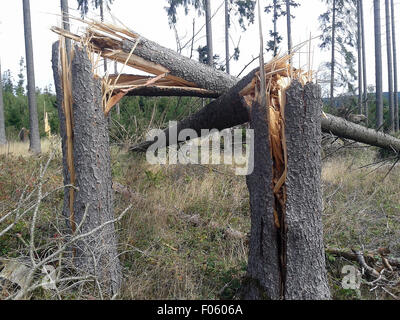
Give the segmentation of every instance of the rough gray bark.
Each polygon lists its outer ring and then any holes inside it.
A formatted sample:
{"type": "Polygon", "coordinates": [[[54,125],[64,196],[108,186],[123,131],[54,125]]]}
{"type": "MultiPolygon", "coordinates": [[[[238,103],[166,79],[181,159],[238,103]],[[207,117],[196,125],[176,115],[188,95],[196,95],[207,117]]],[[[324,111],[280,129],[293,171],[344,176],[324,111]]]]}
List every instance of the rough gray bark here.
{"type": "Polygon", "coordinates": [[[286,207],[285,225],[276,226],[273,212],[276,201],[273,191],[272,178],[273,163],[270,150],[269,133],[265,103],[254,102],[250,112],[251,128],[255,130],[255,144],[257,151],[254,155],[254,172],[246,178],[250,194],[251,214],[251,230],[248,271],[242,290],[242,297],[246,299],[320,300],[329,299],[330,295],[326,274],[322,226],[321,158],[321,100],[319,87],[311,84],[303,88],[300,83],[294,82],[288,90],[285,116],[288,159],[288,173],[286,185],[287,202],[286,207]]]}
{"type": "Polygon", "coordinates": [[[132,90],[128,92],[127,96],[148,96],[152,97],[157,96],[161,97],[162,96],[168,96],[185,97],[183,96],[206,98],[217,98],[221,95],[213,91],[203,90],[204,91],[198,90],[193,90],[189,88],[173,87],[148,86],[147,86],[142,86],[144,87],[139,87],[132,90]]]}
{"type": "Polygon", "coordinates": [[[394,85],[394,112],[395,132],[399,132],[399,107],[398,86],[397,64],[397,49],[395,21],[395,15],[394,4],[393,0],[391,0],[391,14],[392,36],[393,58],[393,63],[394,85]]]}
{"type": "MultiPolygon", "coordinates": [[[[102,94],[100,80],[93,77],[92,66],[85,49],[75,47],[74,57],[72,61],[72,83],[74,142],[74,163],[76,175],[76,187],[80,190],[75,192],[74,210],[75,214],[75,223],[79,224],[82,220],[85,210],[87,210],[87,216],[81,231],[85,233],[114,219],[112,180],[111,174],[110,153],[107,120],[104,115],[101,102],[102,94]]],[[[109,224],[77,245],[75,264],[84,271],[97,276],[105,293],[111,295],[119,292],[121,284],[121,269],[118,257],[117,246],[117,238],[113,223],[109,224]]]]}
{"type": "MultiPolygon", "coordinates": [[[[291,11],[290,0],[286,0],[286,4],[287,20],[287,30],[288,48],[288,53],[291,54],[292,50],[292,40],[291,21],[291,11]]],[[[290,64],[292,64],[292,58],[290,58],[290,64]]]]}
{"type": "MultiPolygon", "coordinates": [[[[216,129],[221,130],[239,125],[249,121],[249,117],[248,110],[245,106],[243,99],[240,95],[240,91],[246,87],[254,77],[255,73],[258,69],[255,69],[242,79],[225,94],[214,100],[196,113],[177,123],[176,133],[188,128],[195,130],[199,136],[202,129],[216,129]]],[[[144,152],[155,141],[147,141],[139,145],[133,146],[129,149],[132,151],[144,152]]],[[[172,145],[177,143],[170,140],[169,134],[169,130],[167,127],[164,131],[166,138],[166,145],[172,145]]],[[[226,82],[221,82],[220,85],[227,84],[226,82]]],[[[209,77],[213,77],[212,73],[209,77]]]]}
{"type": "MultiPolygon", "coordinates": [[[[61,10],[62,14],[62,18],[63,28],[68,31],[70,31],[69,9],[68,4],[68,0],[60,0],[61,10]]],[[[71,40],[69,39],[65,39],[66,43],[66,46],[68,61],[70,61],[71,44],[71,40]]]]}
{"type": "Polygon", "coordinates": [[[385,0],[386,32],[386,42],[387,52],[388,72],[388,76],[389,98],[389,126],[388,131],[390,132],[394,131],[395,127],[394,116],[394,106],[393,83],[393,71],[392,48],[391,25],[390,8],[390,4],[389,0],[385,0]]]}
{"type": "Polygon", "coordinates": [[[390,135],[370,129],[360,125],[347,121],[345,121],[341,118],[331,115],[326,115],[327,117],[322,117],[322,127],[324,132],[333,134],[342,138],[349,139],[359,142],[393,151],[400,152],[400,140],[390,135]]]}
{"type": "Polygon", "coordinates": [[[34,153],[37,154],[41,153],[41,143],[39,131],[39,126],[37,109],[36,92],[35,82],[34,67],[33,51],[32,36],[31,21],[30,8],[30,0],[23,0],[24,31],[25,37],[26,64],[27,68],[28,97],[29,109],[30,135],[30,146],[29,150],[34,153]]]}
{"type": "MultiPolygon", "coordinates": [[[[56,93],[58,114],[60,127],[60,131],[62,151],[63,157],[62,156],[63,168],[63,179],[64,185],[70,185],[71,183],[70,173],[69,172],[67,162],[67,142],[66,119],[65,114],[63,108],[63,88],[61,78],[60,56],[59,51],[59,41],[52,44],[52,63],[53,75],[56,93]]],[[[69,217],[69,204],[70,199],[69,188],[65,188],[64,193],[63,211],[63,215],[65,218],[67,226],[71,231],[71,227],[69,217]]]]}
{"type": "Polygon", "coordinates": [[[335,54],[336,34],[336,0],[333,0],[332,21],[332,38],[331,59],[331,68],[330,97],[330,106],[334,108],[334,90],[335,62],[335,54]]]}
{"type": "Polygon", "coordinates": [[[4,145],[7,144],[6,134],[5,129],[5,117],[4,112],[3,93],[2,73],[1,70],[1,60],[0,62],[0,145],[4,145]]]}
{"type": "Polygon", "coordinates": [[[230,73],[230,57],[229,38],[230,19],[229,8],[229,0],[225,0],[225,46],[226,66],[226,71],[229,75],[230,73]]]}
{"type": "MultiPolygon", "coordinates": [[[[138,44],[134,52],[134,54],[144,59],[161,65],[168,69],[171,75],[184,79],[195,84],[200,88],[214,91],[220,95],[224,94],[238,82],[238,79],[221,71],[217,70],[206,65],[178,54],[174,51],[161,46],[156,43],[146,39],[141,36],[138,44]]],[[[123,51],[129,54],[134,44],[130,41],[124,41],[122,47],[123,51]]]]}
{"type": "Polygon", "coordinates": [[[286,135],[288,155],[288,172],[286,184],[287,190],[286,216],[287,226],[287,251],[286,256],[287,262],[285,299],[294,300],[329,299],[330,293],[327,280],[323,239],[322,211],[321,170],[321,108],[322,104],[320,89],[318,85],[308,84],[303,88],[298,82],[294,82],[287,92],[287,99],[285,111],[286,135]]]}
{"type": "Polygon", "coordinates": [[[211,2],[210,0],[206,0],[204,1],[205,5],[206,27],[207,44],[208,60],[208,65],[212,68],[214,64],[213,49],[213,44],[212,29],[212,25],[211,18],[212,20],[211,9],[211,2]]]}
{"type": "Polygon", "coordinates": [[[381,39],[381,28],[380,5],[380,0],[374,0],[374,15],[375,37],[375,63],[376,85],[376,129],[382,130],[383,125],[383,106],[382,83],[382,62],[381,39]]]}
{"type": "Polygon", "coordinates": [[[362,65],[363,72],[362,70],[363,78],[363,113],[366,117],[366,124],[368,125],[369,112],[368,101],[368,90],[367,77],[366,58],[365,37],[365,31],[364,16],[363,1],[359,0],[360,9],[361,27],[362,49],[362,65]]]}
{"type": "Polygon", "coordinates": [[[242,298],[246,300],[279,300],[281,296],[280,269],[278,250],[278,232],[274,222],[274,197],[272,189],[273,163],[270,151],[269,130],[269,126],[266,120],[268,116],[264,101],[261,102],[255,101],[250,111],[250,127],[254,130],[255,138],[254,144],[257,148],[257,152],[254,152],[254,159],[249,159],[249,161],[254,160],[254,170],[252,174],[247,177],[247,185],[249,190],[251,213],[251,228],[248,261],[247,274],[245,280],[242,284],[241,293],[242,298]]]}
{"type": "Polygon", "coordinates": [[[358,113],[361,114],[363,113],[363,94],[362,90],[363,90],[362,63],[362,37],[361,22],[361,18],[360,11],[361,13],[360,4],[360,0],[357,0],[357,42],[358,64],[358,113]]]}

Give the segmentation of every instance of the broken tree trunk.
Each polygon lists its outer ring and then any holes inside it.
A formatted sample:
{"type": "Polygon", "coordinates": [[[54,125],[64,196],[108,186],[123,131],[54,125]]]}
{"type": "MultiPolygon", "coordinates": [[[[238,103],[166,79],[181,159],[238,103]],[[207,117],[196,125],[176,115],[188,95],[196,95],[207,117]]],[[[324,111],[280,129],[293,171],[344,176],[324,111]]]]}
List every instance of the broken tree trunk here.
{"type": "MultiPolygon", "coordinates": [[[[82,232],[88,232],[114,219],[112,182],[111,171],[110,151],[107,120],[104,114],[102,106],[102,98],[101,81],[92,74],[92,65],[89,59],[87,51],[76,46],[72,66],[72,83],[74,142],[74,161],[76,176],[76,187],[80,190],[76,192],[74,205],[75,217],[75,223],[79,225],[87,209],[87,217],[82,227],[82,232]]],[[[76,263],[84,269],[98,277],[103,289],[105,289],[107,294],[118,294],[121,284],[121,270],[118,257],[116,232],[113,224],[109,224],[95,233],[78,245],[79,249],[76,258],[76,263]]]]}
{"type": "MultiPolygon", "coordinates": [[[[70,170],[68,169],[67,154],[67,136],[66,119],[64,111],[63,103],[64,97],[64,91],[62,81],[60,54],[60,42],[58,41],[53,43],[52,50],[52,63],[53,75],[56,92],[58,114],[60,126],[60,130],[61,142],[63,158],[63,181],[65,186],[71,185],[71,181],[70,170]]],[[[68,228],[71,230],[71,226],[69,216],[70,208],[69,210],[70,202],[70,191],[73,192],[70,187],[66,187],[64,191],[63,217],[65,217],[68,228]]]]}
{"type": "Polygon", "coordinates": [[[287,178],[282,190],[277,193],[276,184],[277,173],[279,166],[272,150],[276,146],[271,146],[270,125],[267,120],[270,116],[263,102],[255,101],[251,107],[250,120],[251,128],[255,130],[255,144],[257,151],[254,155],[254,171],[247,179],[250,196],[252,223],[249,254],[248,271],[241,293],[244,299],[253,299],[317,300],[330,298],[326,274],[322,226],[321,159],[320,151],[321,143],[321,129],[320,88],[310,83],[304,87],[298,82],[293,82],[286,95],[285,120],[285,134],[281,138],[283,149],[286,141],[287,159],[287,178]]]}
{"type": "MultiPolygon", "coordinates": [[[[71,207],[71,190],[65,190],[64,205],[64,215],[68,218],[72,233],[89,233],[96,228],[100,229],[77,243],[74,247],[74,265],[84,274],[89,274],[96,277],[104,294],[111,296],[119,292],[121,284],[121,269],[118,257],[117,246],[117,238],[114,226],[110,221],[114,220],[112,180],[111,173],[109,141],[107,120],[103,112],[101,82],[99,78],[95,78],[92,71],[92,66],[86,50],[76,46],[73,56],[71,72],[72,112],[70,117],[74,131],[72,157],[75,176],[74,191],[72,195],[73,202],[71,207]]],[[[59,78],[62,74],[59,68],[58,51],[58,44],[54,44],[53,49],[53,65],[57,94],[57,100],[59,104],[60,128],[63,144],[64,181],[71,184],[71,173],[66,171],[70,171],[71,167],[69,163],[71,155],[68,151],[71,145],[70,137],[66,133],[68,125],[67,104],[63,102],[65,98],[63,83],[59,78]]]]}
{"type": "MultiPolygon", "coordinates": [[[[170,75],[183,79],[195,85],[199,88],[214,91],[216,96],[221,95],[217,103],[214,101],[201,110],[178,124],[178,129],[192,128],[197,131],[198,124],[200,121],[203,125],[202,129],[225,129],[249,122],[249,111],[247,107],[238,96],[233,93],[238,92],[253,80],[255,70],[241,80],[232,76],[209,67],[198,62],[182,56],[171,50],[163,47],[140,36],[139,41],[134,51],[136,56],[166,69],[159,72],[168,71],[170,75]],[[223,127],[220,126],[219,117],[215,115],[220,113],[220,108],[223,108],[225,114],[231,115],[223,121],[223,127]]],[[[321,123],[322,131],[327,133],[331,133],[337,136],[349,139],[382,148],[400,151],[400,140],[388,135],[367,128],[353,123],[341,118],[326,114],[321,123]]],[[[135,45],[133,41],[124,40],[122,47],[124,52],[129,53],[135,45]]],[[[132,146],[131,151],[145,151],[153,142],[146,142],[137,146],[132,146]]],[[[169,88],[162,91],[162,96],[175,95],[172,89],[168,95],[169,88]]],[[[143,92],[149,92],[149,89],[144,89],[143,92]]],[[[155,96],[159,93],[154,92],[155,96]]]]}
{"type": "Polygon", "coordinates": [[[285,299],[293,300],[326,299],[330,298],[325,265],[325,258],[323,240],[321,174],[321,93],[319,85],[307,84],[304,88],[296,81],[287,91],[285,112],[288,161],[288,168],[286,184],[287,192],[286,213],[287,231],[286,284],[285,299]]]}

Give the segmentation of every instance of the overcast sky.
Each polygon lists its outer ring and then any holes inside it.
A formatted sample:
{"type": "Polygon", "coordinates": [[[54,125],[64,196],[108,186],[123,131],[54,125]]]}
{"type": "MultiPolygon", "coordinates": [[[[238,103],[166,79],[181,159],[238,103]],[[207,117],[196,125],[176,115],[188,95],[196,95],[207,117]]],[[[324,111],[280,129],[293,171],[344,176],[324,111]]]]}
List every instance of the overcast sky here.
{"type": "MultiPolygon", "coordinates": [[[[176,51],[175,33],[169,28],[167,15],[165,9],[167,0],[115,0],[111,8],[111,13],[132,30],[151,40],[176,51]]],[[[50,31],[50,27],[60,25],[60,0],[31,0],[31,8],[36,86],[42,88],[53,84],[51,64],[51,44],[58,39],[57,35],[50,31]]],[[[3,72],[10,68],[15,80],[19,71],[19,59],[25,55],[23,23],[22,0],[0,0],[0,54],[3,72]]],[[[326,10],[321,0],[303,0],[300,8],[292,11],[296,17],[293,23],[293,40],[294,44],[300,43],[308,39],[311,33],[313,37],[319,35],[319,15],[326,10]]],[[[243,33],[233,17],[234,22],[231,30],[232,42],[231,48],[240,40],[241,60],[232,62],[231,73],[236,76],[252,58],[257,56],[259,51],[258,28],[257,23],[243,33]]],[[[375,79],[373,16],[373,0],[364,0],[368,78],[368,84],[374,85],[375,79]]],[[[212,12],[217,11],[213,20],[214,44],[214,51],[224,58],[224,0],[211,0],[212,12]]],[[[204,25],[204,19],[191,10],[189,16],[185,17],[183,11],[177,25],[179,35],[184,43],[192,37],[192,20],[196,17],[196,31],[204,25]]],[[[321,51],[318,47],[319,39],[312,41],[313,53],[313,69],[316,70],[322,62],[329,61],[329,52],[321,51]]],[[[263,27],[265,36],[272,26],[271,17],[263,14],[263,27]]],[[[195,39],[195,48],[206,43],[205,34],[205,27],[195,39]]],[[[307,54],[303,53],[295,58],[295,66],[307,64],[307,54]]],[[[75,11],[77,4],[77,0],[69,0],[70,14],[80,17],[79,12],[75,11]]],[[[384,71],[386,67],[386,38],[382,36],[382,55],[384,59],[384,71]]],[[[285,18],[282,18],[279,27],[284,38],[286,34],[285,18]]],[[[395,1],[395,11],[399,13],[395,20],[400,24],[399,1],[395,1]]],[[[386,70],[383,74],[384,84],[384,91],[387,87],[387,75],[386,70]]],[[[382,24],[384,24],[384,0],[382,4],[382,24]]],[[[95,17],[98,13],[92,11],[89,16],[95,17]]],[[[286,50],[287,44],[283,41],[282,50],[286,50]]],[[[72,31],[77,32],[78,26],[73,26],[72,31]]],[[[106,20],[112,22],[111,16],[107,15],[106,20]]],[[[266,5],[269,1],[263,0],[261,5],[266,5]]],[[[270,54],[266,54],[266,62],[270,58],[270,54]]],[[[386,27],[382,25],[383,33],[386,27]]],[[[400,29],[396,36],[400,36],[400,29]]],[[[190,53],[185,51],[185,56],[190,53]]],[[[251,67],[256,66],[256,61],[251,67]]]]}

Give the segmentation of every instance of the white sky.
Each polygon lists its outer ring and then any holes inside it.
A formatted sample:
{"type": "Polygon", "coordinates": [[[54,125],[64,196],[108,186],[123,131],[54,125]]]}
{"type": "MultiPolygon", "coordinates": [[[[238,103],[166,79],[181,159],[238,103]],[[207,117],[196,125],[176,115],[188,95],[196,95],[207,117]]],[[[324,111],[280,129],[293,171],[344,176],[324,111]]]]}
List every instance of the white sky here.
{"type": "MultiPolygon", "coordinates": [[[[164,8],[167,4],[167,0],[115,0],[111,8],[112,13],[128,27],[145,37],[171,49],[176,50],[176,44],[174,32],[169,28],[167,15],[164,8]]],[[[31,9],[36,86],[41,88],[53,84],[51,64],[51,44],[58,39],[57,35],[50,31],[51,26],[60,25],[60,0],[31,0],[31,9]]],[[[3,72],[10,68],[15,80],[19,71],[19,59],[25,55],[23,23],[22,0],[0,0],[0,54],[3,72]]],[[[293,40],[294,44],[300,43],[308,39],[311,31],[313,37],[319,35],[319,26],[318,17],[326,9],[320,0],[300,1],[303,5],[292,12],[296,17],[293,21],[293,40]]],[[[241,55],[239,61],[231,61],[231,73],[236,76],[252,58],[258,55],[259,45],[258,24],[252,25],[244,34],[233,16],[234,23],[231,32],[232,41],[237,43],[241,37],[240,45],[241,55]]],[[[368,78],[368,84],[374,85],[375,80],[373,5],[373,0],[364,0],[368,78]]],[[[223,0],[212,0],[211,4],[213,13],[220,7],[213,21],[213,34],[214,50],[223,60],[225,56],[224,45],[224,11],[223,0]]],[[[178,30],[180,37],[184,37],[183,43],[187,41],[192,37],[192,18],[196,17],[196,30],[203,26],[205,18],[197,16],[193,8],[187,18],[182,13],[178,22],[178,30]]],[[[329,52],[321,52],[317,45],[320,40],[316,39],[312,45],[314,53],[313,64],[314,71],[323,61],[329,61],[329,52]]],[[[386,60],[386,38],[382,36],[382,51],[384,71],[384,91],[387,87],[386,60]]],[[[272,25],[271,16],[263,15],[263,21],[264,39],[272,25]]],[[[196,37],[195,48],[206,43],[205,29],[196,37]]],[[[77,0],[69,0],[70,14],[81,16],[76,10],[77,6],[77,0]]],[[[282,17],[278,30],[286,37],[286,19],[282,17]]],[[[295,65],[307,63],[307,53],[295,58],[295,65]]],[[[382,23],[382,32],[385,32],[384,17],[384,1],[381,1],[382,23]]],[[[395,11],[399,13],[395,20],[400,25],[399,3],[395,0],[395,11]]],[[[287,46],[285,39],[281,46],[284,51],[287,46]]],[[[262,0],[262,6],[267,4],[268,0],[262,0]]],[[[78,28],[73,26],[71,31],[76,32],[78,28]]],[[[107,15],[105,19],[111,22],[111,17],[107,15]]],[[[256,61],[247,71],[256,66],[256,61]]],[[[271,57],[267,53],[266,62],[271,57]]],[[[232,42],[231,49],[232,54],[234,46],[232,42]]],[[[193,57],[197,60],[197,51],[193,57]]],[[[91,12],[89,16],[97,13],[91,12]]],[[[185,51],[185,56],[190,53],[185,51]]],[[[396,37],[400,37],[400,31],[396,37]]],[[[400,49],[397,56],[400,57],[400,49]]]]}

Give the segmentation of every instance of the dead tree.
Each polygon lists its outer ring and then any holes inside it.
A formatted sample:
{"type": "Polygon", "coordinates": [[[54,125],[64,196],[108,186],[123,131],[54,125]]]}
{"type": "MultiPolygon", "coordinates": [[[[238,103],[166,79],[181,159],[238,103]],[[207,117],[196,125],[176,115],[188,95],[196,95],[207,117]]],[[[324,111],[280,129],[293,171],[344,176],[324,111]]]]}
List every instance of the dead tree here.
{"type": "Polygon", "coordinates": [[[109,141],[107,121],[103,111],[101,81],[93,75],[91,62],[85,48],[75,47],[72,63],[71,73],[72,113],[70,117],[74,131],[72,156],[74,172],[74,180],[71,179],[71,167],[69,163],[71,155],[68,151],[71,145],[67,126],[68,120],[68,104],[63,102],[66,96],[64,92],[65,88],[60,79],[61,71],[59,67],[57,43],[53,47],[53,65],[59,108],[60,123],[66,124],[60,126],[63,146],[64,181],[68,183],[74,182],[73,194],[70,189],[65,191],[64,204],[64,213],[69,222],[72,234],[81,224],[80,232],[87,233],[105,224],[105,228],[95,232],[83,241],[77,243],[73,249],[75,266],[84,273],[94,275],[98,281],[99,286],[104,294],[112,295],[118,293],[121,285],[121,270],[117,250],[117,238],[114,225],[105,223],[114,219],[112,182],[111,173],[109,141]],[[71,206],[71,195],[73,200],[71,206]]]}

